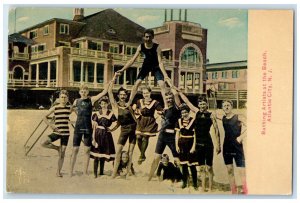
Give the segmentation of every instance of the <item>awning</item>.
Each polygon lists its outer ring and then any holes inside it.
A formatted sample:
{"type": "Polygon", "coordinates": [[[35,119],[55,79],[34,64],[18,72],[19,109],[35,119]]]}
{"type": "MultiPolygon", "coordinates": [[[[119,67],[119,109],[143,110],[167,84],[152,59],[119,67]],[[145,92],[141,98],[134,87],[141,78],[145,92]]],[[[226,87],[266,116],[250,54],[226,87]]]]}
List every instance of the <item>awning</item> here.
{"type": "Polygon", "coordinates": [[[18,33],[15,33],[10,35],[9,34],[8,39],[9,43],[12,43],[17,42],[22,43],[27,45],[31,45],[36,43],[31,39],[25,37],[18,33]]]}

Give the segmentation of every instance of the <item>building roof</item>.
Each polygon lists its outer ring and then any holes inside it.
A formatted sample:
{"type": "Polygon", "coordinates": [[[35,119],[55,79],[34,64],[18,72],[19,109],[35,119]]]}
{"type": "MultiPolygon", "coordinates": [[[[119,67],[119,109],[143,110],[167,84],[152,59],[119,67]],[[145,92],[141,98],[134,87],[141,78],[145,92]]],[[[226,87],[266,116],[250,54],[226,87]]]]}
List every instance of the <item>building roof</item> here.
{"type": "Polygon", "coordinates": [[[112,9],[107,9],[85,17],[80,21],[85,23],[85,25],[80,32],[77,37],[85,37],[85,36],[104,39],[129,42],[138,43],[142,42],[143,33],[145,28],[128,19],[112,9]]]}
{"type": "Polygon", "coordinates": [[[236,61],[228,62],[218,63],[206,64],[206,69],[208,72],[211,71],[218,71],[225,70],[242,69],[247,69],[247,60],[243,60],[245,61],[236,61]]]}
{"type": "Polygon", "coordinates": [[[8,36],[8,42],[10,43],[19,42],[17,43],[22,43],[27,45],[31,45],[35,43],[33,40],[23,36],[22,35],[18,33],[15,33],[8,36]]]}
{"type": "Polygon", "coordinates": [[[23,33],[28,31],[31,30],[41,27],[50,23],[54,21],[61,23],[66,23],[70,24],[71,23],[84,25],[84,23],[77,21],[70,20],[66,19],[57,18],[54,18],[47,20],[32,26],[20,31],[19,32],[19,33],[23,33]]]}

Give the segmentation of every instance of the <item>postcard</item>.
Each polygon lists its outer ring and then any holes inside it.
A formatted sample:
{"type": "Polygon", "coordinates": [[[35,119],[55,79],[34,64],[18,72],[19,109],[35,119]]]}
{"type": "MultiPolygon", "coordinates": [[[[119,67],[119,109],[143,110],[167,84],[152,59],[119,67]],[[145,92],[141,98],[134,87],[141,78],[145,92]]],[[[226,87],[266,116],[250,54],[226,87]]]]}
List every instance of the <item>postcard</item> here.
{"type": "Polygon", "coordinates": [[[153,195],[160,194],[175,195],[179,194],[192,195],[293,195],[293,110],[294,10],[240,9],[140,8],[60,7],[33,7],[9,6],[7,75],[6,194],[93,194],[134,195],[138,194],[153,195]]]}

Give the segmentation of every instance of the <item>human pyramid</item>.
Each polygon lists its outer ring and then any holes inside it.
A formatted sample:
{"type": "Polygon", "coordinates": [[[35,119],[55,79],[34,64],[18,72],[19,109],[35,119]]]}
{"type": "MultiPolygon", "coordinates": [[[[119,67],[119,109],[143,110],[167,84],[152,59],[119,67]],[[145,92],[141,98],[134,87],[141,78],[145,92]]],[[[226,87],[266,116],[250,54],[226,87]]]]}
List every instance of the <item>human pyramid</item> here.
{"type": "Polygon", "coordinates": [[[126,177],[135,174],[132,160],[134,149],[137,142],[140,153],[138,164],[142,164],[146,159],[145,153],[148,147],[149,139],[154,136],[158,136],[153,160],[149,171],[148,182],[156,174],[163,180],[170,180],[174,182],[182,182],[182,188],[188,187],[189,169],[191,173],[193,188],[198,191],[198,183],[196,166],[198,166],[201,179],[201,188],[203,192],[212,190],[213,178],[213,167],[212,169],[214,150],[218,155],[221,151],[219,132],[216,119],[222,120],[225,132],[223,148],[223,157],[227,170],[232,193],[238,193],[234,175],[233,161],[234,159],[242,182],[242,192],[247,195],[247,188],[245,172],[245,158],[242,144],[246,134],[245,122],[242,117],[232,112],[233,105],[230,100],[223,101],[222,106],[225,115],[220,116],[208,111],[208,102],[205,96],[199,96],[197,106],[193,105],[179,89],[173,85],[164,68],[161,57],[161,50],[158,44],[153,42],[154,34],[153,30],[147,29],[144,33],[144,42],[139,45],[136,53],[123,68],[115,73],[112,79],[102,92],[95,96],[88,96],[89,92],[88,87],[83,84],[80,88],[79,93],[81,97],[75,100],[72,106],[68,104],[68,93],[65,89],[60,91],[58,103],[49,109],[43,119],[53,130],[53,131],[42,144],[44,147],[57,150],[59,154],[58,166],[56,176],[62,177],[61,171],[70,134],[69,127],[69,119],[72,112],[76,112],[77,117],[74,129],[73,146],[70,168],[70,176],[74,176],[73,172],[81,142],[84,144],[85,170],[87,175],[90,158],[94,159],[94,177],[103,176],[105,161],[114,161],[112,178],[120,176],[126,177]],[[127,102],[128,91],[122,87],[117,92],[118,101],[114,98],[113,87],[116,79],[134,63],[140,53],[144,54],[145,58],[127,102]],[[161,89],[164,105],[151,98],[151,90],[148,86],[141,89],[143,98],[132,104],[140,84],[150,72],[155,76],[161,89]],[[114,144],[112,132],[120,127],[120,131],[116,147],[114,144]],[[174,159],[174,164],[169,161],[169,156],[163,153],[167,145],[171,151],[174,159]],[[92,110],[96,101],[100,102],[100,110],[93,114],[92,110]],[[162,126],[159,129],[155,115],[161,116],[162,126]],[[53,114],[55,118],[55,123],[49,122],[47,118],[53,114]],[[60,147],[53,144],[59,138],[61,142],[60,147]],[[128,139],[129,145],[128,151],[123,150],[128,139]],[[206,188],[206,176],[208,176],[208,188],[206,188]],[[166,82],[170,88],[167,92],[166,82]],[[100,173],[97,172],[100,164],[100,173]],[[112,108],[108,109],[109,103],[112,108]]]}

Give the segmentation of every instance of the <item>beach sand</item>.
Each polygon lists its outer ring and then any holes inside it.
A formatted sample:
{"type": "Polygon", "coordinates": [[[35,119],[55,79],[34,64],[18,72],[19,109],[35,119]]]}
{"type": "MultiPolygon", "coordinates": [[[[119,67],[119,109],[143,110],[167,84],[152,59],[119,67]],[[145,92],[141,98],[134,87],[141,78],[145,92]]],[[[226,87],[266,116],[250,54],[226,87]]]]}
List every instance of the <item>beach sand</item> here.
{"type": "MultiPolygon", "coordinates": [[[[222,154],[214,155],[214,184],[213,191],[209,192],[205,192],[195,191],[192,186],[185,189],[181,189],[181,183],[172,184],[167,181],[159,182],[156,176],[150,181],[147,180],[150,167],[153,158],[157,137],[150,138],[150,142],[146,154],[147,160],[138,166],[137,162],[139,155],[139,150],[137,146],[134,148],[133,162],[136,173],[135,176],[131,176],[127,179],[119,178],[111,179],[112,167],[112,162],[105,162],[105,175],[95,179],[93,175],[93,159],[90,160],[89,171],[89,175],[83,175],[83,148],[80,147],[74,171],[76,176],[70,177],[69,173],[70,167],[70,158],[72,150],[73,132],[73,128],[71,128],[71,134],[66,152],[65,160],[62,171],[63,178],[56,177],[58,155],[57,151],[42,148],[40,144],[51,132],[49,127],[26,157],[24,146],[25,142],[41,120],[47,110],[7,110],[7,139],[6,180],[6,190],[8,193],[41,194],[166,194],[170,195],[175,194],[196,194],[200,195],[211,194],[230,194],[226,168],[224,164],[222,154]]],[[[36,138],[46,126],[43,122],[40,127],[32,137],[29,143],[36,140],[36,138]]],[[[221,134],[221,142],[224,138],[224,132],[221,124],[218,120],[218,124],[221,134]]],[[[117,142],[119,129],[113,133],[114,141],[117,142]]],[[[165,153],[172,157],[169,149],[167,147],[165,153]]],[[[71,120],[75,120],[73,114],[71,120]]],[[[128,145],[123,148],[127,150],[128,145]]],[[[237,179],[238,184],[241,181],[237,179]]],[[[59,142],[54,143],[59,145],[59,142]]]]}

